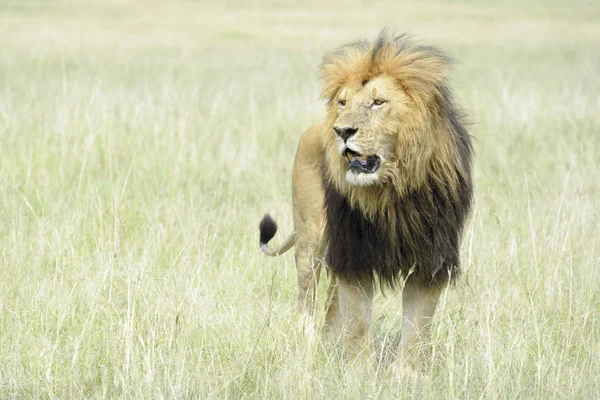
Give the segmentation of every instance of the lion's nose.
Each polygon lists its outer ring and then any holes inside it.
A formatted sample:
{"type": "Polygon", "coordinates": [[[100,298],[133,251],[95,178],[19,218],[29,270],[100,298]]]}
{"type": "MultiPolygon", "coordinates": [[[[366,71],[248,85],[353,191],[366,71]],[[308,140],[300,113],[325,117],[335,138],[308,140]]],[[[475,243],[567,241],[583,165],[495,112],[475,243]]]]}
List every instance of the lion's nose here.
{"type": "Polygon", "coordinates": [[[344,126],[345,127],[339,126],[334,126],[333,128],[336,134],[341,137],[344,141],[345,142],[352,136],[356,133],[358,129],[354,127],[344,126]]]}

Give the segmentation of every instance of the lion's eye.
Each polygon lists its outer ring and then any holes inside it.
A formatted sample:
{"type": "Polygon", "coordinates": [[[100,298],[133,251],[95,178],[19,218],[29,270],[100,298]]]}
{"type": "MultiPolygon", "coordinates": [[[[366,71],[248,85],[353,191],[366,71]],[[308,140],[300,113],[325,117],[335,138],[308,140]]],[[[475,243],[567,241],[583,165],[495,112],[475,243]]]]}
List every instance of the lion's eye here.
{"type": "Polygon", "coordinates": [[[339,100],[338,103],[339,106],[345,106],[346,102],[346,100],[339,100]]]}
{"type": "Polygon", "coordinates": [[[373,101],[373,105],[378,106],[380,106],[388,101],[381,99],[380,99],[376,99],[373,101]]]}

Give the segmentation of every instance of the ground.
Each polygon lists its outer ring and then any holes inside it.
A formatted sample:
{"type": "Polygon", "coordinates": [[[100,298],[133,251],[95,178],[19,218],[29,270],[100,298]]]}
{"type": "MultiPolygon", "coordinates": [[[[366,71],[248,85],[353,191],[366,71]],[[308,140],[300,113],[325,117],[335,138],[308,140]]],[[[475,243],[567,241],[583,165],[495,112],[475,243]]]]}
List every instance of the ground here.
{"type": "Polygon", "coordinates": [[[336,2],[253,1],[249,2],[28,1],[7,0],[0,4],[0,397],[5,398],[471,398],[594,398],[600,390],[600,189],[600,79],[600,5],[589,2],[380,2],[373,4],[356,0],[336,2]],[[443,48],[458,60],[451,78],[457,100],[468,112],[475,141],[474,173],[476,200],[461,248],[465,272],[456,286],[447,290],[435,319],[431,355],[421,376],[392,377],[389,366],[400,332],[400,297],[390,292],[375,298],[374,333],[379,367],[374,375],[347,375],[340,350],[317,334],[299,332],[294,311],[296,280],[292,254],[273,259],[258,253],[258,221],[268,210],[282,227],[275,243],[291,230],[291,168],[299,134],[324,115],[316,72],[323,53],[360,37],[372,38],[385,26],[443,48]]]}

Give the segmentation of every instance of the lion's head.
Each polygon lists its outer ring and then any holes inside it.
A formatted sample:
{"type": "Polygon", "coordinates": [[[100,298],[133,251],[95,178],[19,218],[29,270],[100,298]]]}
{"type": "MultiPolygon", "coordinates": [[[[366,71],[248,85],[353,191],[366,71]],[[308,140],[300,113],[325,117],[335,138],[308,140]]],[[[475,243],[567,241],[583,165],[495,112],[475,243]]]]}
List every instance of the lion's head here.
{"type": "Polygon", "coordinates": [[[461,126],[459,113],[455,110],[446,79],[451,60],[438,49],[415,44],[406,35],[394,36],[383,30],[375,42],[361,41],[345,46],[325,57],[321,67],[321,73],[324,85],[323,96],[328,102],[328,123],[331,128],[327,134],[326,167],[327,179],[354,203],[358,202],[370,214],[369,209],[382,209],[390,191],[394,191],[396,195],[436,182],[452,191],[468,165],[468,157],[462,157],[461,126]]]}

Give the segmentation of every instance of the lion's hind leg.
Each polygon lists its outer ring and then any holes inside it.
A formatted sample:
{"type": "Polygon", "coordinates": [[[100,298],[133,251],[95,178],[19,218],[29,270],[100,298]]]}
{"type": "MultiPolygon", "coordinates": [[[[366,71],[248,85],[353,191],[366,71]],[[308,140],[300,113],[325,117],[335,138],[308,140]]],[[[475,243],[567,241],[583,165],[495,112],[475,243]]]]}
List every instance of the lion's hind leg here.
{"type": "Polygon", "coordinates": [[[329,271],[330,277],[330,283],[328,288],[325,306],[325,312],[324,331],[327,335],[334,336],[340,333],[343,327],[343,321],[340,306],[338,288],[338,281],[333,271],[329,271]]]}
{"type": "Polygon", "coordinates": [[[317,301],[316,296],[319,279],[323,263],[324,246],[321,242],[321,235],[302,235],[301,238],[310,238],[310,240],[299,240],[296,246],[295,255],[298,283],[298,289],[297,302],[299,311],[307,316],[314,317],[316,311],[317,301]]]}

